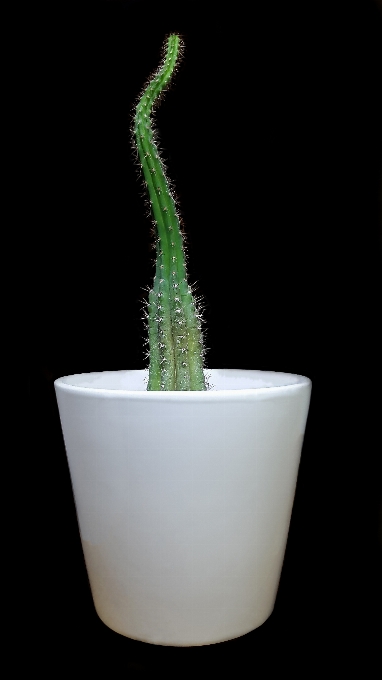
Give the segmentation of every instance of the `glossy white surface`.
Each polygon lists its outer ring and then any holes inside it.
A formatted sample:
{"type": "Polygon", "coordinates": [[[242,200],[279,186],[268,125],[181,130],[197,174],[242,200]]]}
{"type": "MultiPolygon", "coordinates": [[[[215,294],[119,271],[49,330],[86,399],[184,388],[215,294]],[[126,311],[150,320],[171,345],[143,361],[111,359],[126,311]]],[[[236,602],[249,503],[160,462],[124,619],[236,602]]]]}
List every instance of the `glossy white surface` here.
{"type": "Polygon", "coordinates": [[[96,610],[106,625],[125,636],[154,644],[187,646],[209,644],[238,637],[261,625],[272,612],[282,566],[312,385],[308,378],[284,373],[232,370],[210,370],[213,389],[206,392],[145,392],[145,371],[125,371],[83,374],[58,379],[55,386],[71,475],[84,554],[96,610]]]}

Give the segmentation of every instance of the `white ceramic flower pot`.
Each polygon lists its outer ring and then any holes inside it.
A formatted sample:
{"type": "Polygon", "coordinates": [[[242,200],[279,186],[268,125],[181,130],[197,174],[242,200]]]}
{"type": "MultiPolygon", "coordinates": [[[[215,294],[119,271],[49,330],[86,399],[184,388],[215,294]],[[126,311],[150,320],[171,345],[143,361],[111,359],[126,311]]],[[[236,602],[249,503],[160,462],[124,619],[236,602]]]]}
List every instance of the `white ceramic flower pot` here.
{"type": "Polygon", "coordinates": [[[131,638],[155,644],[181,646],[204,645],[236,638],[260,626],[272,614],[285,550],[312,384],[307,377],[283,373],[235,370],[213,370],[209,372],[214,388],[206,392],[146,392],[145,371],[124,371],[82,374],[57,379],[55,386],[74,493],[82,543],[95,607],[102,621],[113,630],[131,638]]]}

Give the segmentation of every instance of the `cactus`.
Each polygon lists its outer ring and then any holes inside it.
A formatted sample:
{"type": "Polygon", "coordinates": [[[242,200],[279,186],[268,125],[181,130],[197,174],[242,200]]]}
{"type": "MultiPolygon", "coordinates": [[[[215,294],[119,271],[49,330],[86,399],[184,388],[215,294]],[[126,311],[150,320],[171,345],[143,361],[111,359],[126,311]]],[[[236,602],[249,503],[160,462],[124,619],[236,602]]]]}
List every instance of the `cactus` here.
{"type": "Polygon", "coordinates": [[[171,34],[166,41],[163,62],[150,80],[137,104],[134,121],[134,135],[145,184],[148,191],[156,235],[156,268],[153,286],[149,293],[148,308],[149,371],[148,390],[207,390],[203,367],[204,353],[200,314],[190,286],[187,281],[184,244],[176,207],[159,153],[150,116],[154,106],[170,81],[181,50],[181,41],[179,35],[171,34]]]}

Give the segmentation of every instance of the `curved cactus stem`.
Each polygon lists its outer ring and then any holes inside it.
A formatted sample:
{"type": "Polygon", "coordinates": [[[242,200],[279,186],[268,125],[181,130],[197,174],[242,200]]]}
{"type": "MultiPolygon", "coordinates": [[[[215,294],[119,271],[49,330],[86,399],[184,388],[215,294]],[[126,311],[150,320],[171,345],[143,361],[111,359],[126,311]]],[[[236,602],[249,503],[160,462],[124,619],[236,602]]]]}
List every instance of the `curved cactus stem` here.
{"type": "Polygon", "coordinates": [[[175,203],[154,138],[154,133],[150,116],[156,102],[170,81],[179,55],[181,45],[179,36],[174,34],[168,37],[163,62],[149,82],[140,99],[136,108],[134,124],[135,139],[143,174],[149,195],[157,236],[157,253],[156,270],[153,287],[149,295],[149,312],[148,316],[150,360],[148,390],[203,390],[207,389],[203,368],[203,346],[200,319],[192,293],[187,281],[183,239],[175,203]]]}

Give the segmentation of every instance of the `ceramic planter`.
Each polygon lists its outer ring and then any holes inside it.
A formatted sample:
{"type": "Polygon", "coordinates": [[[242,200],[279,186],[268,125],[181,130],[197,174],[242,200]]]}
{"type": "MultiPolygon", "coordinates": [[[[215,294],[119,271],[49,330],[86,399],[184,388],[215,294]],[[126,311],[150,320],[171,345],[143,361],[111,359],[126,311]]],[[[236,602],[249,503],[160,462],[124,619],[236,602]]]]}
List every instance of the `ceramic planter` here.
{"type": "Polygon", "coordinates": [[[236,638],[260,626],[270,615],[274,606],[285,550],[312,384],[306,377],[284,373],[235,370],[210,370],[212,389],[205,392],[146,392],[145,371],[124,371],[82,374],[60,378],[55,385],[85,559],[96,611],[105,624],[120,634],[149,643],[179,646],[204,645],[236,638]]]}

